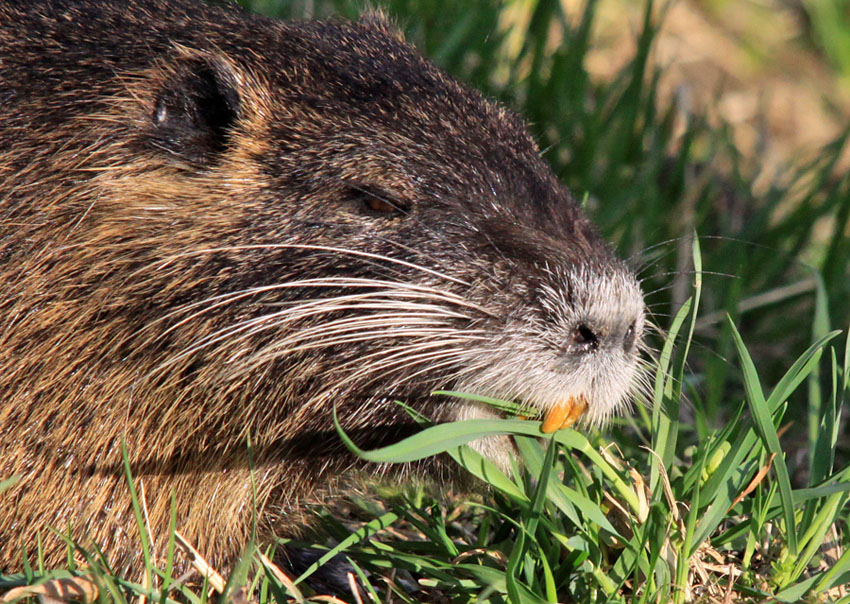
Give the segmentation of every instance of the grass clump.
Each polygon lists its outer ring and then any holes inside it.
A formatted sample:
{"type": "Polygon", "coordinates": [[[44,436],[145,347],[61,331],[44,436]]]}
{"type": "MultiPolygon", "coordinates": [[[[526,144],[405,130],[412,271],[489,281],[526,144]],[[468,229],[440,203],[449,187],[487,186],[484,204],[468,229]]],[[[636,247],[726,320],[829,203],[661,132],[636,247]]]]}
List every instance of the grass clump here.
{"type": "MultiPolygon", "coordinates": [[[[683,448],[674,414],[689,378],[686,363],[699,310],[701,272],[697,270],[693,293],[674,318],[658,359],[651,408],[644,406],[630,424],[631,438],[616,446],[597,433],[586,435],[570,429],[544,436],[536,420],[474,420],[431,426],[399,443],[374,451],[362,451],[341,432],[341,438],[358,454],[376,463],[401,463],[443,453],[488,486],[489,496],[447,509],[443,500],[430,498],[421,490],[399,492],[383,502],[367,502],[371,521],[350,523],[326,515],[322,523],[333,544],[311,544],[324,553],[298,577],[287,576],[250,544],[227,582],[209,572],[203,583],[191,585],[173,577],[174,541],[170,542],[165,570],[157,568],[148,555],[142,585],[112,575],[103,554],[69,542],[69,571],[27,570],[24,576],[7,578],[7,585],[48,581],[75,594],[97,593],[100,600],[123,603],[138,595],[161,604],[179,601],[206,603],[209,584],[216,585],[224,601],[246,601],[254,593],[260,602],[325,601],[308,599],[310,576],[324,565],[345,558],[357,596],[376,602],[500,602],[522,604],[538,602],[849,602],[850,558],[847,535],[850,493],[850,464],[837,462],[841,416],[850,392],[850,339],[833,330],[815,339],[768,390],[734,324],[730,321],[746,396],[735,402],[734,422],[705,432],[683,448]],[[780,439],[790,402],[808,386],[810,405],[821,409],[817,429],[809,432],[805,450],[812,452],[806,484],[793,485],[780,439]],[[505,472],[467,446],[473,439],[510,433],[520,454],[511,472],[505,472]],[[86,560],[85,572],[75,569],[74,558],[86,560]]],[[[137,493],[131,488],[143,551],[148,552],[143,510],[137,493]]],[[[701,267],[699,245],[694,245],[694,266],[701,267]]]]}
{"type": "MultiPolygon", "coordinates": [[[[438,587],[451,601],[536,602],[685,602],[838,600],[841,587],[850,582],[850,555],[838,543],[832,552],[823,549],[825,538],[847,528],[850,466],[834,469],[841,409],[846,403],[848,367],[837,363],[837,352],[846,353],[850,340],[843,340],[838,351],[831,346],[841,332],[831,332],[812,343],[768,393],[746,347],[730,321],[747,393],[735,410],[735,422],[710,431],[684,451],[676,445],[675,422],[667,412],[676,407],[698,306],[699,287],[674,320],[658,366],[654,395],[658,404],[634,421],[635,441],[651,444],[646,448],[629,447],[626,455],[597,435],[589,437],[568,429],[540,440],[537,421],[472,421],[437,426],[392,447],[362,454],[374,461],[409,461],[443,448],[465,468],[491,485],[493,504],[470,504],[473,528],[449,538],[446,529],[428,539],[432,544],[451,543],[452,548],[439,547],[441,564],[434,564],[434,555],[412,557],[409,543],[393,541],[361,545],[364,563],[377,554],[392,568],[416,572],[422,585],[438,587]],[[791,398],[815,378],[822,364],[831,376],[832,386],[818,401],[825,410],[813,441],[807,443],[816,467],[805,486],[793,487],[778,436],[791,398]],[[511,478],[459,442],[505,432],[513,434],[527,473],[516,471],[511,478]]],[[[413,506],[393,508],[398,518],[422,522],[413,506]]]]}
{"type": "MultiPolygon", "coordinates": [[[[711,430],[686,447],[678,442],[669,410],[675,407],[688,376],[685,361],[698,308],[699,287],[674,318],[659,360],[653,394],[657,404],[630,421],[633,438],[619,448],[597,433],[586,435],[570,429],[543,436],[539,422],[530,420],[475,420],[432,426],[393,446],[358,454],[378,463],[407,462],[442,452],[489,486],[487,497],[462,500],[447,507],[444,499],[429,498],[422,489],[402,490],[381,501],[366,500],[358,517],[373,517],[367,521],[342,521],[329,514],[321,522],[331,541],[310,545],[324,553],[299,576],[285,576],[251,544],[227,583],[217,579],[225,601],[247,601],[253,594],[258,602],[329,601],[309,598],[311,575],[328,563],[339,565],[341,556],[359,595],[342,595],[335,601],[412,602],[749,602],[850,602],[850,596],[840,590],[850,582],[850,552],[847,541],[850,465],[837,463],[840,418],[847,401],[850,339],[836,330],[816,339],[771,389],[759,377],[752,358],[731,321],[746,394],[736,405],[734,422],[711,430]],[[780,439],[790,400],[826,374],[829,388],[816,389],[823,414],[807,450],[815,452],[806,484],[792,484],[780,439]],[[520,457],[508,474],[467,446],[471,440],[497,434],[512,434],[520,457]]],[[[143,586],[111,575],[103,556],[73,545],[75,557],[86,559],[88,570],[45,573],[40,579],[92,582],[101,600],[123,603],[138,595],[163,604],[176,601],[207,602],[208,582],[189,585],[171,576],[173,543],[165,571],[148,562],[143,586]]],[[[41,572],[29,572],[16,580],[31,583],[41,572]]],[[[139,507],[140,534],[146,534],[139,507]]]]}

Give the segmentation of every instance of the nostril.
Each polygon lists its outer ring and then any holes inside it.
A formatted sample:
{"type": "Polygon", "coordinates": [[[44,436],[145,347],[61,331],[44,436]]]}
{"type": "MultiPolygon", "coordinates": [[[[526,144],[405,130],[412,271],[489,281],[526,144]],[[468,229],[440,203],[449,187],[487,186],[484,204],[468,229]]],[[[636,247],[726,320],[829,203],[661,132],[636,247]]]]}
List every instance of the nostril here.
{"type": "Polygon", "coordinates": [[[595,332],[585,324],[580,324],[576,329],[573,335],[572,341],[574,349],[587,352],[594,351],[599,348],[599,340],[595,332]]]}
{"type": "Polygon", "coordinates": [[[623,336],[623,350],[629,352],[635,344],[635,325],[633,322],[626,331],[626,332],[623,336]]]}
{"type": "Polygon", "coordinates": [[[623,345],[624,351],[628,353],[634,348],[636,341],[636,329],[634,321],[628,328],[624,334],[623,345]]]}

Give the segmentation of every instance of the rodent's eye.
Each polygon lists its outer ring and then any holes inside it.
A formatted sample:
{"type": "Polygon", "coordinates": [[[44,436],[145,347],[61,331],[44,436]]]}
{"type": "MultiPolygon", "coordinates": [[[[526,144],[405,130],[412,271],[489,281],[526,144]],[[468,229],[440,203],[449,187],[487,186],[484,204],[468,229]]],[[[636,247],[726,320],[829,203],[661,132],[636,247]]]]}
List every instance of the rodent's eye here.
{"type": "Polygon", "coordinates": [[[374,197],[367,197],[363,201],[370,210],[381,213],[392,213],[397,211],[397,208],[388,202],[374,197]]]}
{"type": "Polygon", "coordinates": [[[388,193],[370,187],[356,186],[351,186],[348,192],[348,198],[358,206],[359,211],[367,215],[391,218],[407,216],[410,209],[409,204],[402,202],[388,193]]]}

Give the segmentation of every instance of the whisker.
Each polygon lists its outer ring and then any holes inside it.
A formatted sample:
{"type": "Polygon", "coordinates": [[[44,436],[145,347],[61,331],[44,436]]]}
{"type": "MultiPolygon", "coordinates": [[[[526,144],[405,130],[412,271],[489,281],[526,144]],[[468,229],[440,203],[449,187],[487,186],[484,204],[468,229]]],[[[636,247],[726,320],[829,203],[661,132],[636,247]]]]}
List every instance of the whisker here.
{"type": "MultiPolygon", "coordinates": [[[[398,372],[411,366],[428,362],[428,366],[423,368],[422,372],[432,372],[439,367],[451,365],[468,353],[467,349],[456,349],[446,348],[445,342],[435,342],[429,345],[419,347],[419,354],[411,355],[405,350],[388,355],[379,363],[368,366],[347,376],[341,380],[337,381],[329,391],[337,390],[342,386],[362,380],[372,374],[377,378],[385,379],[385,374],[390,370],[398,372]],[[440,365],[432,362],[439,359],[453,359],[449,361],[445,361],[440,365]],[[435,351],[426,353],[426,351],[437,347],[435,351]]],[[[404,381],[404,376],[399,375],[398,379],[404,381]]]]}
{"type": "MultiPolygon", "coordinates": [[[[311,288],[332,288],[353,289],[371,287],[383,287],[382,291],[327,298],[315,298],[304,300],[278,302],[277,304],[303,304],[338,299],[347,299],[351,300],[373,298],[383,299],[387,298],[431,300],[451,304],[478,312],[485,316],[493,316],[491,312],[454,294],[433,288],[404,283],[367,279],[334,278],[308,279],[257,287],[219,295],[188,304],[166,314],[145,326],[141,331],[150,330],[160,323],[193,309],[202,308],[197,312],[187,316],[164,331],[157,332],[156,336],[161,337],[211,311],[252,296],[279,290],[311,288]]],[[[457,313],[458,318],[467,318],[457,313]]]]}
{"type": "MultiPolygon", "coordinates": [[[[246,339],[268,330],[281,328],[289,324],[329,312],[327,307],[321,306],[294,316],[289,312],[283,311],[255,318],[224,328],[197,340],[192,347],[163,362],[156,370],[161,370],[199,351],[224,341],[233,346],[246,339]]],[[[420,325],[426,325],[433,329],[433,325],[446,325],[433,318],[445,318],[446,315],[423,313],[418,314],[408,313],[380,313],[367,317],[346,317],[301,330],[277,342],[286,342],[293,339],[304,340],[315,334],[325,334],[344,325],[350,325],[351,330],[363,329],[364,321],[371,320],[376,325],[398,325],[408,328],[416,327],[418,320],[420,325]],[[427,323],[420,322],[423,319],[430,319],[427,323]]],[[[332,310],[362,310],[360,305],[338,305],[332,310]]],[[[456,328],[444,328],[449,332],[457,331],[456,328]]],[[[370,306],[371,309],[379,309],[382,307],[370,306]]]]}
{"type": "MultiPolygon", "coordinates": [[[[267,349],[257,355],[264,362],[272,361],[277,358],[299,352],[343,344],[359,343],[378,340],[408,339],[414,337],[421,339],[433,340],[437,336],[445,335],[453,333],[453,329],[447,328],[443,329],[423,329],[389,330],[384,329],[369,331],[357,330],[353,336],[343,337],[339,334],[334,337],[324,338],[310,341],[305,344],[294,344],[287,342],[276,343],[272,349],[267,349]]],[[[459,341],[471,341],[476,339],[465,334],[459,341]]],[[[451,338],[435,341],[435,344],[440,345],[450,342],[451,338]]],[[[485,340],[483,336],[477,339],[485,340]]]]}
{"type": "Polygon", "coordinates": [[[468,282],[414,263],[384,255],[338,247],[309,244],[256,244],[237,246],[227,246],[188,251],[184,253],[172,256],[156,264],[163,269],[173,262],[182,259],[201,255],[252,250],[268,250],[291,249],[321,251],[343,254],[382,261],[417,270],[430,275],[468,287],[471,286],[468,282]]]}

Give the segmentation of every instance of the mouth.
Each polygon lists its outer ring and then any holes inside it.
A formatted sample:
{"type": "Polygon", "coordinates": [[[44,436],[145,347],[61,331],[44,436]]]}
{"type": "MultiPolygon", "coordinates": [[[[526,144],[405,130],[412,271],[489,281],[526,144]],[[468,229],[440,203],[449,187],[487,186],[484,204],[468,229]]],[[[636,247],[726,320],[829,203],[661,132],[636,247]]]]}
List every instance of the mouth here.
{"type": "Polygon", "coordinates": [[[588,407],[588,402],[584,395],[570,397],[565,401],[556,404],[546,412],[541,429],[543,433],[552,433],[560,429],[571,427],[586,411],[588,407]]]}

